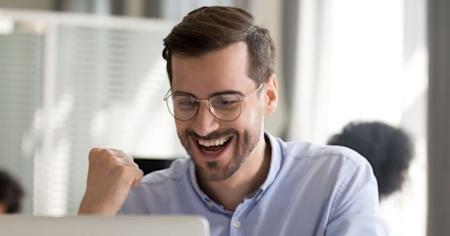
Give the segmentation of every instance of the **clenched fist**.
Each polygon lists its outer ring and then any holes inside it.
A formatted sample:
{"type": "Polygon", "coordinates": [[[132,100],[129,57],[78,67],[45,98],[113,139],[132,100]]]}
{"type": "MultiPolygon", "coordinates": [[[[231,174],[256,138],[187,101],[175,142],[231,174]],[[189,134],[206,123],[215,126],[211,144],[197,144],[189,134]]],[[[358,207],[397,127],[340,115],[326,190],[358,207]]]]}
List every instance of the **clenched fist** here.
{"type": "Polygon", "coordinates": [[[97,148],[92,148],[89,154],[89,165],[87,181],[87,188],[79,209],[79,214],[91,214],[114,215],[118,212],[124,203],[131,188],[139,183],[143,176],[143,173],[132,160],[133,159],[120,150],[97,148]]]}

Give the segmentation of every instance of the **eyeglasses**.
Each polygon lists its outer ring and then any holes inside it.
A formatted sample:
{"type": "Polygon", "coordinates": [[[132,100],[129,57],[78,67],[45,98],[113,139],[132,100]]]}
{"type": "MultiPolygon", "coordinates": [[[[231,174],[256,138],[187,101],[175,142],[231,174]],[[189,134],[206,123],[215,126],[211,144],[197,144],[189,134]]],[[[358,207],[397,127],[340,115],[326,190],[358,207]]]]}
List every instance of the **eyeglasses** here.
{"type": "Polygon", "coordinates": [[[238,93],[225,93],[213,96],[208,99],[199,99],[191,94],[178,93],[172,94],[170,88],[163,100],[165,101],[169,111],[176,120],[187,121],[193,119],[197,115],[201,101],[206,101],[208,105],[209,110],[214,117],[222,121],[234,121],[240,116],[241,112],[242,102],[246,100],[248,96],[262,88],[264,84],[262,82],[257,88],[243,95],[238,93]]]}

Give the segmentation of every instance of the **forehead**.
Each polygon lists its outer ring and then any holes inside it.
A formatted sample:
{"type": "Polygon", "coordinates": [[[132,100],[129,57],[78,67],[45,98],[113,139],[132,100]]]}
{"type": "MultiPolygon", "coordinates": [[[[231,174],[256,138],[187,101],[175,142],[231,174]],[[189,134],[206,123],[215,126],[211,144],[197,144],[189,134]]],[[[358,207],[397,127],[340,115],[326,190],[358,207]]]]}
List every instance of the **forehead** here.
{"type": "Polygon", "coordinates": [[[204,97],[214,93],[228,90],[241,91],[245,91],[254,87],[255,83],[248,75],[248,54],[246,42],[238,42],[221,49],[213,51],[194,57],[189,57],[181,55],[172,55],[172,90],[187,92],[195,95],[199,97],[204,97]]]}

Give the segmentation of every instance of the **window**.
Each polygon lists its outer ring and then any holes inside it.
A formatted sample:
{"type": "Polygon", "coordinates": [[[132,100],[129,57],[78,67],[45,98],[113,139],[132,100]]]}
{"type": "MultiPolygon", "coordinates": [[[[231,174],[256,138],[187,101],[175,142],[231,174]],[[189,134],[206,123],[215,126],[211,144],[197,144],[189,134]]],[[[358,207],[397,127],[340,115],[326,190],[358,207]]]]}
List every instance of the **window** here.
{"type": "Polygon", "coordinates": [[[156,20],[134,20],[63,14],[41,14],[10,12],[2,12],[2,19],[14,22],[12,30],[0,35],[0,67],[2,71],[0,100],[1,110],[0,121],[6,129],[0,133],[1,147],[0,151],[1,159],[0,165],[14,171],[26,185],[28,197],[26,211],[42,215],[60,215],[76,213],[80,201],[84,192],[88,166],[87,157],[90,148],[94,146],[112,147],[121,149],[135,156],[171,158],[185,156],[176,136],[173,119],[167,111],[162,99],[169,86],[165,70],[165,63],[161,57],[162,40],[172,27],[173,23],[156,20]]]}
{"type": "Polygon", "coordinates": [[[412,136],[416,148],[415,158],[410,166],[408,178],[402,191],[381,203],[383,212],[391,227],[393,235],[425,235],[426,215],[426,108],[427,86],[427,59],[425,19],[425,1],[421,0],[406,1],[398,0],[365,1],[349,0],[304,0],[300,9],[300,28],[298,78],[296,82],[293,111],[291,138],[321,143],[325,143],[330,136],[340,131],[350,121],[382,121],[392,125],[402,127],[412,136]]]}

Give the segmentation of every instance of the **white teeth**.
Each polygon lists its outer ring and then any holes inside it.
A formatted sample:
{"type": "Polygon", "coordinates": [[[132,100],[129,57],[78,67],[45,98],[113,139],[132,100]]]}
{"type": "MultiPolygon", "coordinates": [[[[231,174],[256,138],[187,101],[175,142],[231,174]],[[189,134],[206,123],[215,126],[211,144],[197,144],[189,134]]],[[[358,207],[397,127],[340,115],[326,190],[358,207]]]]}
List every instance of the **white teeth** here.
{"type": "Polygon", "coordinates": [[[206,139],[199,139],[198,142],[201,145],[206,147],[217,146],[222,145],[232,137],[230,136],[226,136],[228,137],[223,137],[216,139],[204,140],[206,139]]]}

